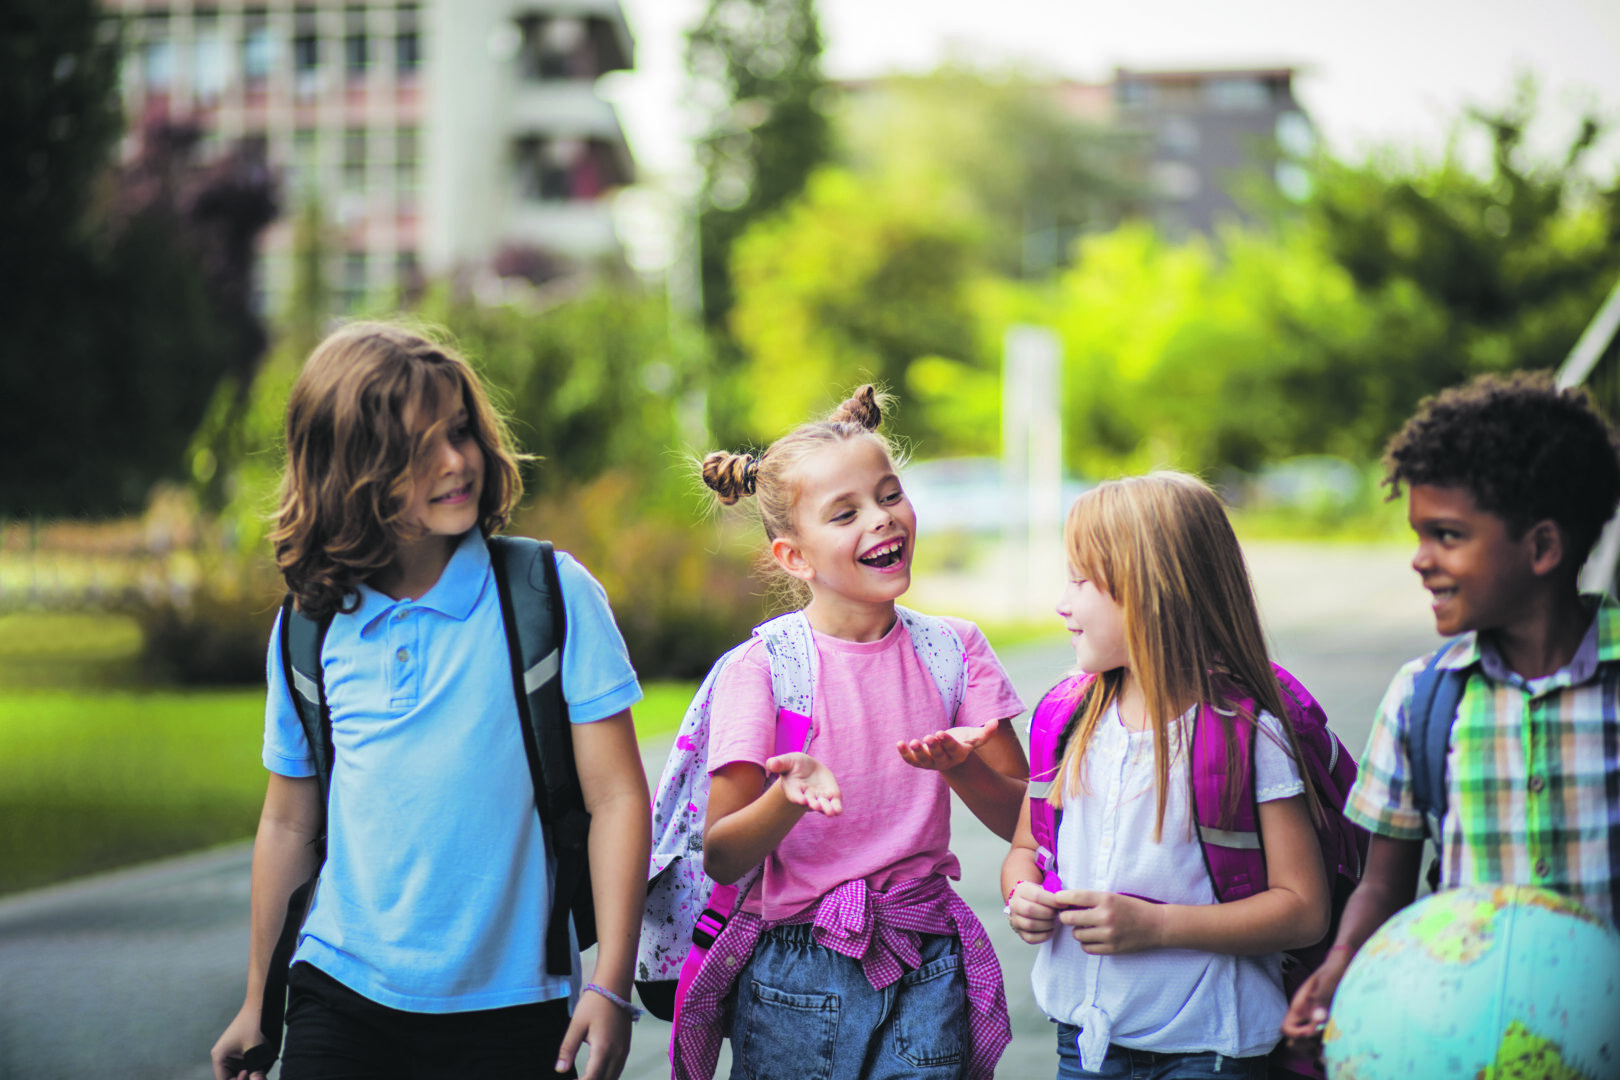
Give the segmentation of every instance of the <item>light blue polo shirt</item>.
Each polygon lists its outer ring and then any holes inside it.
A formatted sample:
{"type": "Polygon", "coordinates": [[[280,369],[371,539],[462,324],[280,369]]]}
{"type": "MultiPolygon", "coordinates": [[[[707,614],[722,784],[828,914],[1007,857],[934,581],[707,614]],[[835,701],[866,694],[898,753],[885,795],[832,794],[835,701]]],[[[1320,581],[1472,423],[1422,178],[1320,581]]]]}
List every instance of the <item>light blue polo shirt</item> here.
{"type": "MultiPolygon", "coordinates": [[[[505,1007],[567,996],[572,980],[545,974],[544,933],[551,912],[548,864],[520,727],[504,628],[487,545],[476,528],[464,536],[437,583],[420,600],[396,601],[362,584],[358,610],[333,617],[321,654],[336,754],[329,802],[329,855],[294,960],[309,962],[372,1001],[400,1010],[441,1013],[505,1007]]],[[[589,723],[617,714],[641,699],[641,690],[603,589],[571,556],[558,552],[557,561],[567,619],[561,679],[572,723],[589,723]]],[[[314,764],[281,668],[278,626],[270,642],[263,763],[273,772],[290,777],[314,776],[314,764]]]]}

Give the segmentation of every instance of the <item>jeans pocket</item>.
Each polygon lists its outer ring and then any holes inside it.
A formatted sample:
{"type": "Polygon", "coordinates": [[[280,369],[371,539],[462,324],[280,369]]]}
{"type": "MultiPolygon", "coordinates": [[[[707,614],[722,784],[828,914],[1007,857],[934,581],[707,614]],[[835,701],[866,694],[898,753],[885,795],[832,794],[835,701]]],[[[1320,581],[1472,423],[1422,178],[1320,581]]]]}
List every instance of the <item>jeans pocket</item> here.
{"type": "Polygon", "coordinates": [[[927,1068],[958,1065],[965,1059],[967,1003],[962,957],[955,952],[929,962],[902,976],[898,985],[892,1022],[893,1052],[912,1066],[927,1068]]]}
{"type": "Polygon", "coordinates": [[[743,1033],[740,1047],[733,1043],[740,1072],[752,1080],[826,1080],[831,1071],[841,1005],[838,994],[788,993],[753,979],[738,998],[737,1029],[743,1033]]]}

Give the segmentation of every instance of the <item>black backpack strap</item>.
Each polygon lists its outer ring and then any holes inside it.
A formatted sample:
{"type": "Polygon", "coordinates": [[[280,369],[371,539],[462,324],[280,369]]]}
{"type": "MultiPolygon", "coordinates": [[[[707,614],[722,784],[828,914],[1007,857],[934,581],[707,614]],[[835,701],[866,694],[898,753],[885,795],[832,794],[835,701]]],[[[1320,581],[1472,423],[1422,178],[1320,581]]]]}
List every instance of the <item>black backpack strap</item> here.
{"type": "Polygon", "coordinates": [[[514,687],[538,810],[554,860],[551,915],[546,934],[547,973],[567,976],[573,967],[567,922],[572,915],[578,947],[585,949],[597,941],[586,848],[590,822],[575,764],[571,731],[561,677],[563,647],[566,640],[566,615],[552,545],[523,537],[490,537],[491,560],[506,629],[514,687]]]}
{"type": "Polygon", "coordinates": [[[286,914],[267,969],[261,1008],[260,1030],[266,1041],[245,1051],[242,1067],[252,1072],[267,1072],[278,1057],[281,1047],[287,1001],[287,979],[300,928],[305,920],[326,853],[325,817],[333,760],[330,711],[324,692],[321,651],[331,618],[315,620],[298,611],[290,594],[282,604],[279,640],[284,679],[313,754],[321,796],[322,832],[316,843],[317,859],[311,877],[294,889],[288,899],[286,914]]]}

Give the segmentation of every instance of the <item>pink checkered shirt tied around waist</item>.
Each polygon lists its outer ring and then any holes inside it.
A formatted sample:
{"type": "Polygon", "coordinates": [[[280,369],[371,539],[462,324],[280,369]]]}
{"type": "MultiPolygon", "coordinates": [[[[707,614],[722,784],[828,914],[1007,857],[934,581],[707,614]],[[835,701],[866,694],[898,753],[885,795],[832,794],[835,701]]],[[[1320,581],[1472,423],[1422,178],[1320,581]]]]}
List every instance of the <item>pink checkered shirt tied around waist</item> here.
{"type": "Polygon", "coordinates": [[[961,944],[968,1004],[970,1080],[990,1080],[996,1063],[1012,1039],[1001,967],[982,925],[941,874],[904,880],[883,892],[874,892],[861,880],[843,883],[799,915],[768,923],[752,913],[739,912],[718,935],[687,994],[674,1040],[674,1080],[711,1080],[721,1046],[723,1004],[765,930],[775,926],[811,923],[816,943],[860,962],[870,985],[881,991],[921,964],[920,933],[954,935],[961,944]]]}

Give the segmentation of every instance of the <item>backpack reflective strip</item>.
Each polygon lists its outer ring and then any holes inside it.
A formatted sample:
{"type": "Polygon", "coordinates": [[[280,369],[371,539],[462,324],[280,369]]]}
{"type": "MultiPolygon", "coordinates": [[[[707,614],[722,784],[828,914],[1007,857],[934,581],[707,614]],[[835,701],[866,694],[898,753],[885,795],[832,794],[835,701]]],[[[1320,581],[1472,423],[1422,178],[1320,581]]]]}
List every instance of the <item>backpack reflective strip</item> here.
{"type": "Polygon", "coordinates": [[[1028,797],[1033,800],[1045,800],[1049,798],[1054,782],[1050,781],[1039,782],[1032,779],[1028,783],[1028,797]]]}
{"type": "Polygon", "coordinates": [[[524,672],[524,684],[526,693],[533,693],[558,673],[560,666],[560,650],[554,649],[524,672]]]}
{"type": "Polygon", "coordinates": [[[313,706],[319,707],[320,701],[320,692],[315,680],[295,667],[291,667],[291,673],[295,691],[313,706]]]}
{"type": "Polygon", "coordinates": [[[1262,845],[1258,833],[1229,831],[1200,825],[1198,829],[1201,842],[1231,849],[1244,850],[1260,850],[1262,845]]]}

